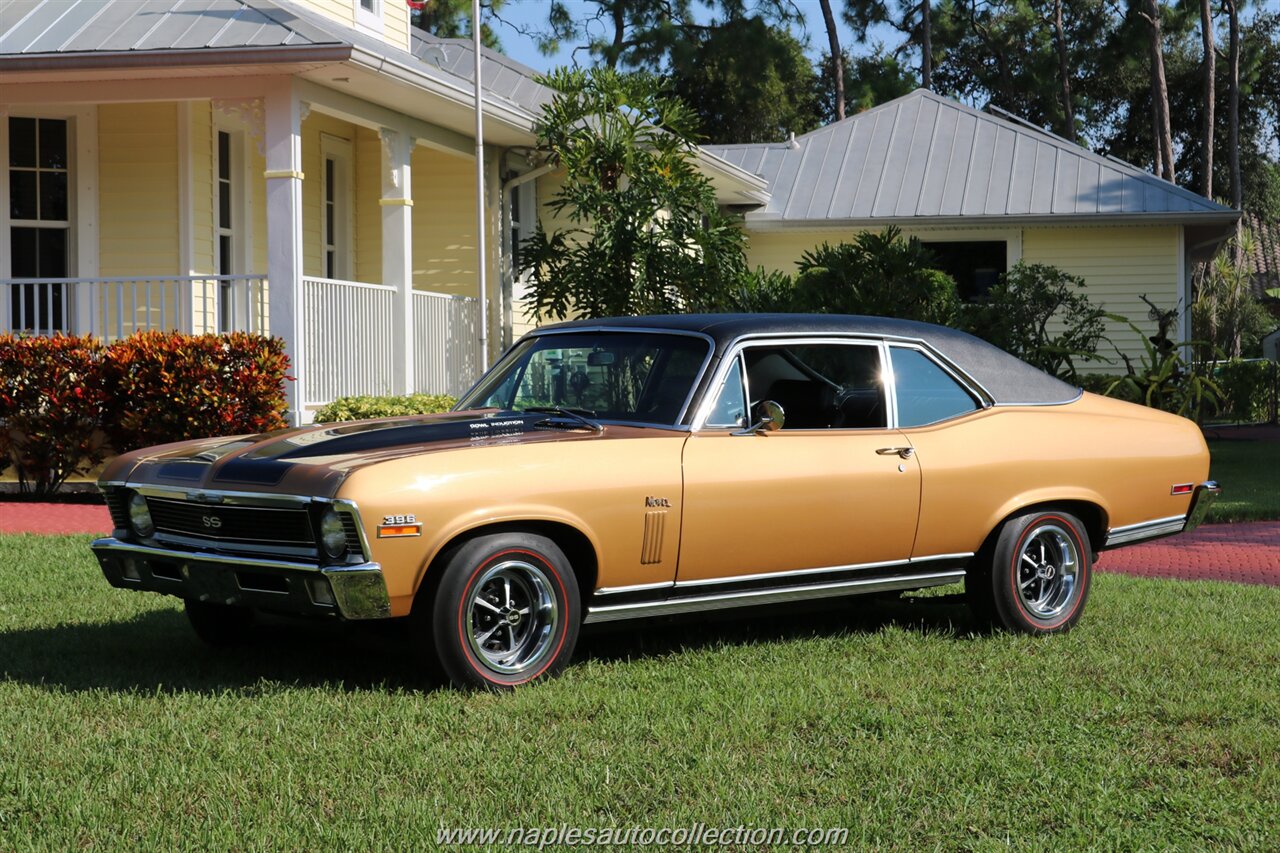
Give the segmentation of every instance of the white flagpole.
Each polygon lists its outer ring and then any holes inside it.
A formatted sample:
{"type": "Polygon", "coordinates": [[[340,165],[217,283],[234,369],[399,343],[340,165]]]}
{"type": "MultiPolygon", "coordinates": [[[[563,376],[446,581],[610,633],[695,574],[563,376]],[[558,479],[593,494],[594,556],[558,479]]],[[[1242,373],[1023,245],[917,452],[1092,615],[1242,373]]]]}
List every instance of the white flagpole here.
{"type": "Polygon", "coordinates": [[[485,228],[486,220],[482,96],[482,57],[480,15],[480,0],[472,0],[472,30],[474,55],[475,136],[477,219],[477,270],[479,287],[481,370],[486,371],[489,365],[488,305],[486,281],[486,249],[485,228]]]}

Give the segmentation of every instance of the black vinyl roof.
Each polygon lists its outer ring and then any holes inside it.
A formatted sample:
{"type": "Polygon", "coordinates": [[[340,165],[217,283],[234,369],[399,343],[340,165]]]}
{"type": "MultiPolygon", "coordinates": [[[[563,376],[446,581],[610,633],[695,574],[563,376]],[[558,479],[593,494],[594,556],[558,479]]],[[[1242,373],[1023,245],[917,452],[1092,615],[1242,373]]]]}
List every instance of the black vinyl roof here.
{"type": "Polygon", "coordinates": [[[955,329],[914,321],[868,316],[784,313],[780,314],[698,314],[630,317],[572,321],[543,327],[539,332],[597,328],[633,328],[693,332],[709,336],[714,341],[716,358],[721,357],[738,340],[746,337],[796,335],[851,335],[921,342],[938,353],[982,387],[997,405],[1050,405],[1070,402],[1081,396],[1078,389],[1031,366],[985,341],[955,329]]]}

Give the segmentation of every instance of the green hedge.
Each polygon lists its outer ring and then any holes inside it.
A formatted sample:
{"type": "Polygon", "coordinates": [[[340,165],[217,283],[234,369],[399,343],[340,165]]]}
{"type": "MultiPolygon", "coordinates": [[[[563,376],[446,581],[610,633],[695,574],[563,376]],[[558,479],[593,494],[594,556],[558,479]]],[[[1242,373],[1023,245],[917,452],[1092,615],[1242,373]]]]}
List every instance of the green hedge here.
{"type": "Polygon", "coordinates": [[[289,363],[279,339],[241,333],[217,335],[145,332],[105,345],[92,337],[0,335],[0,470],[9,462],[16,468],[21,492],[41,495],[54,493],[68,477],[90,470],[111,451],[119,453],[140,447],[202,437],[266,432],[284,427],[285,391],[289,363]]]}
{"type": "Polygon", "coordinates": [[[455,398],[447,395],[412,394],[404,396],[353,396],[339,398],[319,409],[313,420],[318,423],[328,423],[366,419],[438,413],[450,411],[457,402],[455,398]]]}

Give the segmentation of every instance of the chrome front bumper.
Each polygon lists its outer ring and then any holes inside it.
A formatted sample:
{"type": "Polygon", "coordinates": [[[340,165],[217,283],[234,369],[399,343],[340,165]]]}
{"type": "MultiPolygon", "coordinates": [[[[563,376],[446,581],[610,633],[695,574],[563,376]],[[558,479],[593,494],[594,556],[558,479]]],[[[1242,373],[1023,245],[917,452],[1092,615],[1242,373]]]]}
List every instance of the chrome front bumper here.
{"type": "Polygon", "coordinates": [[[284,613],[337,616],[352,620],[376,619],[390,617],[389,597],[380,564],[371,562],[338,567],[256,558],[173,550],[131,543],[109,537],[96,540],[90,545],[109,583],[118,588],[153,591],[195,601],[247,606],[284,613]]]}

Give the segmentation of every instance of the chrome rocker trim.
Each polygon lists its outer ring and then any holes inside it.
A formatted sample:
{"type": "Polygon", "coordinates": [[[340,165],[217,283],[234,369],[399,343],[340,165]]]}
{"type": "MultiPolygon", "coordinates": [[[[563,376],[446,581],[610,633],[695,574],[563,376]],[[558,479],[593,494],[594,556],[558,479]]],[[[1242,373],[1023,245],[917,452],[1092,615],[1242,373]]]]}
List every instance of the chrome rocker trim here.
{"type": "Polygon", "coordinates": [[[916,589],[958,582],[965,577],[965,569],[956,569],[947,571],[887,577],[861,578],[829,583],[777,588],[753,589],[652,601],[590,607],[583,623],[598,623],[673,614],[817,599],[864,593],[916,589]]]}
{"type": "Polygon", "coordinates": [[[323,566],[310,563],[172,550],[127,542],[111,537],[94,540],[91,546],[109,583],[119,588],[160,592],[186,599],[253,606],[291,613],[339,615],[348,620],[388,618],[391,614],[388,593],[380,564],[371,562],[349,565],[323,566]],[[243,586],[237,574],[239,570],[257,571],[278,576],[286,588],[282,590],[243,586]],[[309,580],[326,578],[333,599],[332,603],[315,600],[309,584],[289,584],[290,579],[309,580]],[[137,560],[131,577],[125,572],[125,560],[132,557],[137,560]],[[152,568],[165,568],[165,573],[155,573],[152,568]]]}

